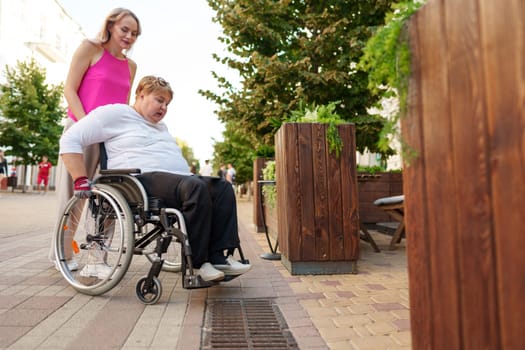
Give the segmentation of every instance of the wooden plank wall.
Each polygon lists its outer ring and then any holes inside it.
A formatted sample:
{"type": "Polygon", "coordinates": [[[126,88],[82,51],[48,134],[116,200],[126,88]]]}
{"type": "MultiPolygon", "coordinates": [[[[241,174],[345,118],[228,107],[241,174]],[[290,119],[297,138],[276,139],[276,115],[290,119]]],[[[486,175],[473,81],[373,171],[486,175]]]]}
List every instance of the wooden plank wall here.
{"type": "Polygon", "coordinates": [[[412,345],[414,349],[525,349],[525,245],[524,223],[525,215],[525,47],[525,2],[521,0],[490,1],[484,0],[430,0],[409,22],[409,33],[412,56],[412,73],[409,84],[408,114],[402,121],[403,138],[418,154],[404,169],[404,184],[410,289],[412,345]]]}
{"type": "Polygon", "coordinates": [[[359,208],[359,218],[361,222],[366,224],[393,221],[393,220],[388,213],[374,205],[374,201],[380,198],[403,194],[402,175],[401,173],[393,173],[386,172],[373,175],[362,173],[358,173],[358,186],[359,208]]]}
{"type": "Polygon", "coordinates": [[[339,125],[339,132],[343,139],[344,148],[339,159],[329,153],[325,135],[325,125],[314,123],[284,123],[275,136],[276,152],[276,171],[279,243],[281,252],[290,262],[343,261],[357,260],[359,252],[357,186],[355,148],[355,129],[353,124],[339,125]]]}

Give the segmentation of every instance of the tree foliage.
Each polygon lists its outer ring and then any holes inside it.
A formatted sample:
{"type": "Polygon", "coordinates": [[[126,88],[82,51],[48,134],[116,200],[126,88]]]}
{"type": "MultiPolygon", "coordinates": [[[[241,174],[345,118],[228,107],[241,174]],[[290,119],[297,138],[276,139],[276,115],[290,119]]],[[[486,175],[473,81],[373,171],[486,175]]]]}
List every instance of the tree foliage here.
{"type": "Polygon", "coordinates": [[[214,147],[214,158],[213,162],[216,166],[225,165],[231,163],[236,170],[236,183],[242,183],[249,181],[253,178],[253,149],[249,140],[249,135],[239,132],[236,123],[233,121],[226,124],[226,128],[223,134],[224,136],[224,141],[215,142],[214,147]]]}
{"type": "Polygon", "coordinates": [[[274,134],[291,112],[299,107],[299,103],[322,105],[327,105],[335,101],[340,101],[335,112],[345,120],[356,124],[357,150],[379,151],[376,142],[385,121],[382,117],[368,114],[368,110],[379,98],[368,90],[368,74],[357,66],[364,46],[375,27],[384,24],[385,13],[390,9],[391,0],[333,0],[319,1],[289,0],[208,0],[209,5],[216,13],[214,20],[222,26],[223,36],[219,39],[226,45],[228,53],[225,57],[214,55],[217,61],[238,72],[241,79],[241,86],[235,86],[224,77],[213,73],[219,84],[221,92],[201,91],[203,95],[218,105],[217,115],[227,126],[224,142],[230,144],[230,137],[243,140],[245,149],[250,150],[252,155],[259,149],[274,145],[274,134]]]}
{"type": "Polygon", "coordinates": [[[385,124],[380,137],[379,148],[384,149],[389,147],[390,137],[399,138],[398,120],[400,115],[405,110],[408,90],[408,81],[410,73],[410,52],[405,27],[407,21],[427,0],[402,0],[392,6],[393,10],[386,15],[385,24],[376,30],[365,46],[364,53],[359,63],[359,67],[368,72],[369,76],[368,87],[373,94],[382,98],[395,97],[399,100],[400,110],[385,124]]]}
{"type": "Polygon", "coordinates": [[[195,158],[193,149],[192,149],[186,141],[182,139],[175,137],[175,141],[180,148],[181,150],[182,155],[187,161],[190,166],[193,162],[197,165],[199,164],[199,160],[195,158]]]}
{"type": "Polygon", "coordinates": [[[33,58],[26,62],[18,61],[14,68],[6,66],[5,70],[7,79],[5,84],[0,85],[0,146],[9,147],[6,153],[16,157],[17,164],[30,165],[38,163],[42,155],[48,155],[49,160],[56,165],[59,147],[59,140],[62,130],[60,122],[65,113],[65,108],[61,105],[63,88],[61,84],[57,85],[46,85],[46,74],[45,69],[41,68],[33,58]]]}

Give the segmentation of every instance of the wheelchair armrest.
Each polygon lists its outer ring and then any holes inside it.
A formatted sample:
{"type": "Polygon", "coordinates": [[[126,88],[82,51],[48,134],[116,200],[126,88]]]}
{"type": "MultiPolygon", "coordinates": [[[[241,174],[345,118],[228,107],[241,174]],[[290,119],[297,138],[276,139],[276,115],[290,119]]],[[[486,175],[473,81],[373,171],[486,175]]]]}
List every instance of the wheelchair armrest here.
{"type": "Polygon", "coordinates": [[[141,170],[137,168],[133,168],[129,169],[104,169],[100,170],[100,175],[105,175],[132,174],[140,174],[141,172],[141,170]]]}

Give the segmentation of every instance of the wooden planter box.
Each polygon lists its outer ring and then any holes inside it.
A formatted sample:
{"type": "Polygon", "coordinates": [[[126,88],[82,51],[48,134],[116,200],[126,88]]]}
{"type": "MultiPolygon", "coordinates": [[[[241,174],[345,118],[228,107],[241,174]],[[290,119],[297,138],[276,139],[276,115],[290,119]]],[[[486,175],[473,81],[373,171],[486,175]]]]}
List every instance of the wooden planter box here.
{"type": "Polygon", "coordinates": [[[265,165],[269,158],[259,157],[254,160],[253,165],[253,181],[254,185],[253,202],[253,221],[255,228],[256,232],[264,232],[263,220],[261,211],[263,206],[261,204],[261,195],[260,186],[257,181],[262,180],[262,169],[264,169],[265,165]]]}
{"type": "Polygon", "coordinates": [[[271,237],[273,243],[274,242],[278,239],[278,214],[276,205],[272,206],[265,201],[264,202],[264,211],[266,224],[269,236],[271,237]]]}
{"type": "Polygon", "coordinates": [[[374,174],[364,173],[358,173],[359,216],[361,223],[366,224],[373,224],[383,222],[389,222],[393,220],[387,213],[373,204],[374,201],[379,198],[399,195],[403,194],[403,188],[402,173],[383,172],[374,174]]]}
{"type": "Polygon", "coordinates": [[[263,185],[259,184],[258,181],[263,179],[262,171],[268,161],[273,161],[274,158],[259,157],[254,160],[253,167],[253,181],[256,186],[256,190],[254,191],[253,202],[253,222],[257,233],[266,231],[264,225],[265,225],[272,240],[272,244],[278,239],[277,213],[276,203],[273,203],[273,207],[264,197],[264,195],[261,191],[263,185]]]}
{"type": "Polygon", "coordinates": [[[355,128],[353,124],[343,124],[338,127],[344,146],[339,158],[329,152],[325,134],[327,125],[318,123],[284,123],[275,135],[278,224],[278,234],[282,264],[293,274],[329,274],[354,272],[359,253],[359,230],[355,138],[355,128]]]}

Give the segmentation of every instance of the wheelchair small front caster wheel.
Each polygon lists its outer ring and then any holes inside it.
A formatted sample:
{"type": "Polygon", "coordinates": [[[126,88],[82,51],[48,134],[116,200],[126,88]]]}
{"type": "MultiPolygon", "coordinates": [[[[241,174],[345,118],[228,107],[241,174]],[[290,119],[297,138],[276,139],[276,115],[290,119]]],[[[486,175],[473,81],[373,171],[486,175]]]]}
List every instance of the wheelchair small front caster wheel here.
{"type": "Polygon", "coordinates": [[[138,299],[143,303],[149,305],[155,304],[160,298],[162,293],[162,289],[161,282],[155,276],[149,284],[146,277],[142,277],[137,283],[136,288],[136,294],[138,299]]]}

